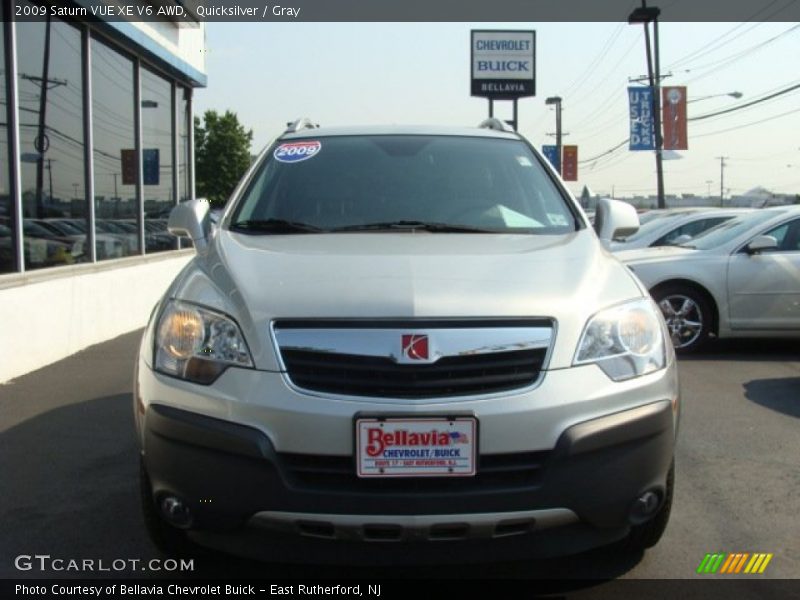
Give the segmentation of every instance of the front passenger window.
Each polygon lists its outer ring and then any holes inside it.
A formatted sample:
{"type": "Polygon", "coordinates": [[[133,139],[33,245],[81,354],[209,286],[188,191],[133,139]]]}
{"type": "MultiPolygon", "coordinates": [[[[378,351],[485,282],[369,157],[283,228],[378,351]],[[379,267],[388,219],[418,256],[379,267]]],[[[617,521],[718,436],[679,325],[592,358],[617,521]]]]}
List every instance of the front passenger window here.
{"type": "Polygon", "coordinates": [[[777,241],[778,245],[776,251],[795,251],[800,250],[800,218],[786,223],[785,223],[765,233],[767,235],[774,237],[777,241]]]}

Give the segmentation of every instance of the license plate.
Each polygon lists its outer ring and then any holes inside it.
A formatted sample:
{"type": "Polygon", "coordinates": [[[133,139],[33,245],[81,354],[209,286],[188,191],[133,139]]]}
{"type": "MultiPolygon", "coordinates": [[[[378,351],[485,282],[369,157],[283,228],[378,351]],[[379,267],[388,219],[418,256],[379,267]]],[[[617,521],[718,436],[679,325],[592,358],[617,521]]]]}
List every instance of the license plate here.
{"type": "Polygon", "coordinates": [[[359,477],[450,477],[475,475],[477,439],[477,421],[474,417],[444,418],[393,418],[357,418],[356,423],[356,441],[357,473],[359,477]]]}

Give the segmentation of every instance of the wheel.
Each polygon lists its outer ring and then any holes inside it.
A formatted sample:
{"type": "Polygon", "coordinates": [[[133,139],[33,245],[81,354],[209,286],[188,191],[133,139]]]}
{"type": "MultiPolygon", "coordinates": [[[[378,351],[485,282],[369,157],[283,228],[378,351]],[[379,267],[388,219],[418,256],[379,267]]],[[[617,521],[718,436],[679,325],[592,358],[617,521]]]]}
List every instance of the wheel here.
{"type": "Polygon", "coordinates": [[[632,527],[627,537],[621,541],[622,549],[627,552],[640,553],[654,546],[658,543],[666,529],[670,516],[674,490],[674,461],[669,470],[667,477],[664,502],[656,515],[651,519],[641,524],[632,527]]]}
{"type": "Polygon", "coordinates": [[[704,345],[708,340],[712,322],[712,311],[709,302],[703,294],[690,287],[674,285],[654,289],[653,296],[661,310],[667,325],[675,351],[682,353],[687,353],[695,351],[704,345]]]}
{"type": "Polygon", "coordinates": [[[200,548],[191,542],[187,537],[184,531],[170,525],[161,518],[153,496],[151,483],[144,464],[144,460],[140,459],[139,477],[141,509],[145,527],[149,537],[158,550],[168,557],[186,557],[195,556],[200,553],[200,548]]]}

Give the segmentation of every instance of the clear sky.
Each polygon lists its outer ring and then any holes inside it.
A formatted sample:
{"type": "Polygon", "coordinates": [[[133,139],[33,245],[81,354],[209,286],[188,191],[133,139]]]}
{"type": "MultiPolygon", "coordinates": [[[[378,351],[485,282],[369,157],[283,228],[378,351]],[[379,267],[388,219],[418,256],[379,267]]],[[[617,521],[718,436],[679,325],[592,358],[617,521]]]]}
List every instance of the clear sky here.
{"type": "MultiPolygon", "coordinates": [[[[655,194],[655,161],[652,152],[630,152],[627,145],[589,162],[628,138],[627,88],[629,78],[647,74],[643,27],[619,23],[207,23],[207,58],[208,88],[196,91],[196,115],[207,109],[232,110],[254,133],[253,152],[260,151],[293,119],[304,115],[323,125],[392,123],[474,125],[488,115],[488,101],[469,96],[470,29],[534,29],[537,33],[537,96],[519,100],[519,130],[537,146],[554,143],[555,114],[544,98],[556,95],[563,97],[563,143],[579,145],[579,182],[569,185],[576,194],[586,185],[594,192],[620,197],[655,194]]],[[[687,85],[689,118],[738,106],[800,83],[800,23],[674,23],[659,23],[662,74],[671,73],[663,85],[687,85]],[[704,97],[736,91],[743,97],[704,97]]],[[[689,123],[689,150],[678,152],[681,158],[664,162],[666,193],[720,194],[720,156],[727,156],[724,180],[726,196],[740,194],[758,185],[778,193],[800,193],[800,88],[781,96],[729,114],[689,123]]],[[[496,103],[496,116],[511,118],[511,102],[496,103]]]]}

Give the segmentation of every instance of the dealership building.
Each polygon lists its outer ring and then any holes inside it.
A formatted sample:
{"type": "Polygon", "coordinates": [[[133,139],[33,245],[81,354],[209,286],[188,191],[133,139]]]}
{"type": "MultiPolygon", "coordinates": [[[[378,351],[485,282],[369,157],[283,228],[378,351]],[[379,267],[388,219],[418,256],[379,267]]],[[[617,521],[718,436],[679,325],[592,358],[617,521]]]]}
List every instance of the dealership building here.
{"type": "Polygon", "coordinates": [[[0,138],[0,370],[0,383],[80,350],[89,345],[142,326],[155,300],[192,254],[165,230],[170,207],[194,195],[192,116],[193,89],[206,86],[204,24],[190,18],[167,17],[149,22],[118,21],[89,17],[59,17],[39,3],[3,0],[1,104],[4,108],[0,138]]]}

